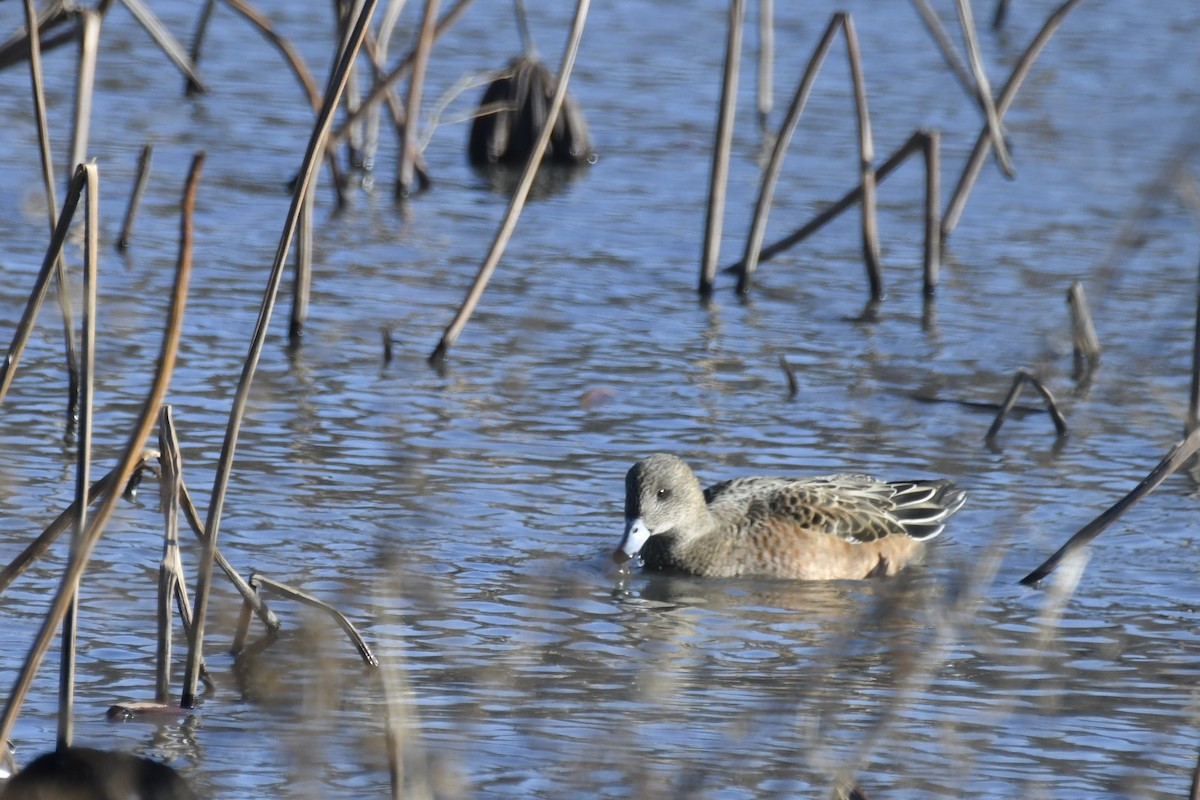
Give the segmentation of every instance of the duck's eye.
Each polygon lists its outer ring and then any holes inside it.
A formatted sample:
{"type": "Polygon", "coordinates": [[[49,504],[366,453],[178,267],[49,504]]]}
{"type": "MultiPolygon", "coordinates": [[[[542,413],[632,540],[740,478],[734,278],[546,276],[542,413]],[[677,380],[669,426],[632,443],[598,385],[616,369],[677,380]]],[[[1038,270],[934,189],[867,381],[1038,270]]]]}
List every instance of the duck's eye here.
{"type": "Polygon", "coordinates": [[[661,501],[669,499],[671,495],[671,490],[666,488],[662,488],[657,491],[656,495],[657,499],[661,501]]]}

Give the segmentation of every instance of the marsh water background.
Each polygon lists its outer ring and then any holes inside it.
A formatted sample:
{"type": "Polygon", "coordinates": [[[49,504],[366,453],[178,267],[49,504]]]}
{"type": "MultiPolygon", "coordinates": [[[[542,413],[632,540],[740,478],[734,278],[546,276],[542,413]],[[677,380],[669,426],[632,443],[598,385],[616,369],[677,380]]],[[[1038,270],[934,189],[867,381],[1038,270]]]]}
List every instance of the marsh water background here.
{"type": "MultiPolygon", "coordinates": [[[[376,182],[339,215],[320,188],[313,302],[303,348],[288,355],[282,304],[257,378],[221,530],[221,548],[237,567],[291,582],[340,606],[407,688],[410,774],[425,772],[443,797],[680,796],[727,798],[825,796],[835,775],[854,773],[872,796],[1177,797],[1185,794],[1200,738],[1196,483],[1173,477],[1100,539],[1056,627],[1046,634],[1048,593],[1015,584],[1068,536],[1130,489],[1180,435],[1186,401],[1196,296],[1200,6],[1086,1],[1065,20],[1006,118],[1019,177],[1008,182],[989,164],[946,251],[942,288],[924,321],[920,290],[922,174],[914,163],[888,180],[879,193],[888,299],[875,323],[853,322],[866,298],[856,215],[846,215],[799,248],[763,265],[750,299],[738,301],[726,276],[708,307],[694,297],[725,23],[724,4],[620,1],[594,7],[573,82],[600,160],[559,192],[531,203],[479,311],[439,373],[424,362],[474,274],[507,202],[464,163],[465,124],[438,127],[426,152],[436,188],[399,205],[392,201],[393,141],[385,136],[376,182]],[[704,480],[754,473],[810,474],[840,470],[955,477],[970,495],[924,566],[904,580],[820,585],[614,575],[605,558],[620,536],[623,473],[637,457],[662,449],[688,457],[704,480]],[[1072,433],[1057,446],[1047,417],[1009,421],[993,448],[983,443],[991,414],[957,401],[999,402],[1016,368],[1033,367],[1063,401],[1072,433]],[[1065,291],[1084,280],[1105,353],[1090,385],[1073,381],[1065,291]],[[778,356],[796,366],[800,391],[789,399],[778,356]],[[396,338],[394,361],[383,363],[381,326],[396,338]]],[[[191,492],[205,507],[229,407],[312,118],[278,55],[236,16],[219,6],[201,63],[211,94],[183,100],[181,78],[119,4],[104,21],[90,153],[100,164],[103,232],[97,431],[99,472],[110,466],[143,397],[156,356],[178,236],[178,198],[192,152],[209,152],[197,208],[195,266],[179,365],[170,388],[191,492]],[[113,250],[141,144],[156,143],[149,191],[128,253],[113,250]]],[[[219,686],[192,718],[113,724],[103,718],[111,702],[152,696],[153,619],[161,519],[154,480],[110,524],[83,592],[77,741],[168,759],[212,798],[385,796],[381,693],[348,644],[291,604],[275,602],[287,635],[248,665],[226,655],[238,606],[223,585],[214,599],[206,660],[219,686]]],[[[980,121],[908,3],[851,3],[862,48],[878,154],[888,154],[918,126],[941,128],[946,197],[980,121]]],[[[60,328],[49,305],[0,418],[0,560],[6,561],[70,501],[72,456],[64,441],[60,328]]],[[[0,333],[10,336],[45,250],[45,218],[26,68],[0,73],[0,333]]],[[[819,79],[778,188],[768,239],[793,229],[856,182],[854,120],[841,44],[819,79]]],[[[500,67],[519,49],[508,3],[479,1],[433,52],[431,98],[465,74],[500,67]]],[[[58,551],[0,597],[0,685],[10,687],[64,562],[58,551]]],[[[753,69],[743,76],[723,262],[739,254],[756,190],[764,141],[753,123],[753,69]]],[[[785,102],[829,16],[824,4],[795,3],[777,9],[777,104],[785,102]]],[[[333,38],[327,4],[262,4],[322,76],[333,38]]],[[[1016,3],[1002,31],[980,31],[994,86],[1000,84],[1053,5],[1016,3]]],[[[54,663],[44,669],[13,735],[24,760],[54,744],[54,663]]],[[[73,60],[65,48],[49,55],[51,121],[60,158],[68,142],[73,60]]],[[[542,1],[529,9],[543,58],[556,62],[571,9],[542,1]]],[[[194,4],[160,1],[153,8],[181,38],[192,31],[194,4]]],[[[4,3],[4,27],[20,26],[19,6],[4,3]]],[[[473,89],[446,116],[475,103],[473,89]]]]}

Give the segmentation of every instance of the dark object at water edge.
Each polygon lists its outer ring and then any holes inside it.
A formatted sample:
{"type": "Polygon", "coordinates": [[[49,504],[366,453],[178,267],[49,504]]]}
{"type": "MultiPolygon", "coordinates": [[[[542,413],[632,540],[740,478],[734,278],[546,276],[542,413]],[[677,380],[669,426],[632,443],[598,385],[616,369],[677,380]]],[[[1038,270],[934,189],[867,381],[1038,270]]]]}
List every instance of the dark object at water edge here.
{"type": "MultiPolygon", "coordinates": [[[[550,110],[555,87],[555,78],[544,65],[527,57],[515,58],[506,74],[490,83],[479,105],[480,113],[473,122],[468,145],[469,160],[474,166],[485,167],[496,165],[521,165],[527,160],[550,110]]],[[[543,159],[544,163],[579,166],[587,164],[592,156],[587,128],[583,114],[575,100],[568,94],[565,98],[543,159]]]]}
{"type": "Polygon", "coordinates": [[[10,800],[197,800],[197,796],[177,772],[165,764],[126,753],[71,746],[65,750],[41,755],[0,788],[0,799],[10,800]]]}

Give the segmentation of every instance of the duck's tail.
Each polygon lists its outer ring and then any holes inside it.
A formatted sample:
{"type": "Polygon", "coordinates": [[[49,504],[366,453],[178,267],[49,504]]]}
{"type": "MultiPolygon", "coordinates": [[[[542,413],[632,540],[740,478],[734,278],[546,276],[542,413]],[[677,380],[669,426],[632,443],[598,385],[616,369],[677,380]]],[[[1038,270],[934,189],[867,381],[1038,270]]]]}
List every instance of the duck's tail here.
{"type": "Polygon", "coordinates": [[[947,518],[962,507],[966,498],[966,490],[959,489],[951,480],[942,479],[929,481],[901,481],[888,483],[896,491],[891,501],[896,505],[891,513],[903,526],[907,535],[919,541],[931,539],[942,533],[947,518]]]}

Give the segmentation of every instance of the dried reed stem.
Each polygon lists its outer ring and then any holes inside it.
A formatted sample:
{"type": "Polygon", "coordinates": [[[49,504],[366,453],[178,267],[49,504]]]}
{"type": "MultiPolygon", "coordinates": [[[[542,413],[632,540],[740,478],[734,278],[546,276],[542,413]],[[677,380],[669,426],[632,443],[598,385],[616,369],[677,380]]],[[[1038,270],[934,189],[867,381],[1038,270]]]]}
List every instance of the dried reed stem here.
{"type": "Polygon", "coordinates": [[[182,480],[180,455],[171,406],[164,404],[160,412],[158,426],[161,457],[160,500],[165,522],[163,553],[159,568],[159,588],[158,592],[155,702],[166,705],[170,699],[170,682],[172,650],[172,619],[171,604],[178,590],[180,575],[175,569],[180,557],[178,546],[179,518],[179,502],[182,480]]]}
{"type": "Polygon", "coordinates": [[[444,363],[445,355],[461,333],[474,310],[510,239],[537,173],[562,107],[586,22],[590,0],[577,0],[572,28],[561,62],[554,94],[540,133],[525,164],[524,170],[511,198],[505,215],[488,252],[465,299],[427,360],[432,366],[444,363]]]}
{"type": "MultiPolygon", "coordinates": [[[[199,15],[189,51],[189,58],[193,65],[198,65],[205,35],[217,0],[205,0],[199,15]]],[[[200,84],[194,84],[190,78],[185,83],[185,94],[190,96],[202,90],[200,84]]]]}
{"type": "Polygon", "coordinates": [[[252,588],[266,590],[281,596],[323,611],[336,621],[357,649],[364,663],[371,667],[379,667],[378,660],[357,630],[347,617],[331,605],[290,585],[270,579],[258,573],[252,573],[249,581],[252,588]]]}
{"type": "Polygon", "coordinates": [[[419,136],[418,123],[427,67],[434,40],[434,30],[440,0],[426,0],[423,12],[414,54],[412,74],[405,110],[405,123],[402,134],[397,183],[395,191],[397,197],[407,197],[414,178],[414,164],[417,153],[417,144],[419,136]]]}
{"type": "MultiPolygon", "coordinates": [[[[182,321],[191,266],[190,252],[186,251],[180,257],[157,369],[148,395],[138,415],[134,429],[120,458],[113,483],[90,522],[77,551],[69,561],[61,583],[6,703],[0,721],[0,742],[8,738],[25,696],[49,647],[54,630],[60,624],[90,558],[91,553],[121,496],[116,487],[124,486],[140,461],[143,448],[164,398],[173,369],[182,329],[182,321]]],[[[193,162],[188,191],[194,197],[195,183],[204,157],[201,152],[193,162]]],[[[72,187],[88,173],[86,165],[76,172],[72,187]]]]}
{"type": "MultiPolygon", "coordinates": [[[[99,232],[98,214],[99,194],[98,169],[93,163],[85,166],[87,194],[83,272],[83,305],[81,347],[81,374],[76,467],[75,506],[77,512],[73,522],[69,561],[78,558],[87,522],[87,499],[90,482],[95,356],[96,287],[99,232]]],[[[60,751],[70,746],[73,738],[73,693],[75,678],[75,648],[77,628],[77,591],[73,591],[67,602],[62,623],[58,715],[57,747],[60,751]]]]}
{"type": "MultiPolygon", "coordinates": [[[[1046,21],[1016,65],[996,100],[996,115],[1001,122],[1015,98],[1016,94],[1036,59],[1065,18],[1081,0],[1067,0],[1046,21]]],[[[978,136],[977,141],[943,215],[941,240],[945,242],[960,219],[971,189],[978,177],[992,141],[991,129],[985,125],[978,136]]]]}
{"type": "Polygon", "coordinates": [[[785,355],[780,354],[779,361],[781,367],[785,375],[788,388],[788,400],[792,399],[798,394],[798,384],[793,367],[787,360],[785,355]]]}
{"type": "Polygon", "coordinates": [[[993,440],[1016,403],[1024,384],[1027,383],[1034,387],[1042,396],[1046,404],[1047,411],[1052,419],[1059,437],[1067,435],[1068,429],[1065,419],[1059,410],[1053,394],[1034,375],[1023,369],[1018,369],[1005,400],[993,423],[985,436],[985,441],[993,440]]]}
{"type": "Polygon", "coordinates": [[[925,231],[923,257],[924,269],[923,289],[926,298],[932,297],[936,292],[940,269],[941,242],[940,235],[940,132],[936,130],[921,130],[916,134],[920,139],[925,169],[925,231]]]}
{"type": "Polygon", "coordinates": [[[712,160],[699,285],[698,290],[702,297],[711,296],[719,259],[729,165],[737,97],[738,78],[742,45],[745,0],[730,0],[724,69],[712,160]]]}
{"type": "Polygon", "coordinates": [[[301,341],[309,305],[312,276],[312,269],[315,197],[318,176],[314,176],[305,195],[297,230],[295,273],[293,280],[293,298],[289,328],[289,345],[293,348],[298,347],[301,341]]]}
{"type": "Polygon", "coordinates": [[[1197,311],[1194,326],[1194,337],[1192,371],[1189,392],[1189,399],[1187,416],[1185,424],[1185,435],[1189,435],[1200,427],[1200,283],[1198,283],[1197,294],[1197,311]]]}
{"type": "Polygon", "coordinates": [[[70,154],[70,167],[72,171],[86,160],[95,77],[95,71],[98,49],[101,17],[99,13],[90,9],[80,9],[80,46],[78,72],[75,99],[74,122],[70,154]]]}
{"type": "Polygon", "coordinates": [[[749,291],[753,274],[756,269],[776,184],[781,173],[783,161],[818,73],[831,48],[837,32],[842,26],[846,17],[843,11],[833,15],[811,56],[775,139],[771,155],[765,168],[747,239],[738,281],[737,292],[744,294],[749,291]]]}
{"type": "Polygon", "coordinates": [[[293,193],[290,207],[279,241],[250,345],[236,391],[217,468],[205,528],[205,537],[196,590],[195,621],[189,641],[189,652],[180,706],[187,708],[194,707],[208,599],[221,518],[238,438],[251,386],[263,348],[287,257],[300,214],[300,208],[314,174],[317,160],[325,150],[334,113],[345,89],[351,66],[356,59],[378,0],[366,0],[336,67],[331,74],[330,86],[312,132],[293,193]]]}
{"type": "Polygon", "coordinates": [[[136,177],[134,187],[132,191],[117,245],[118,250],[126,250],[130,247],[134,221],[148,182],[149,171],[153,150],[151,143],[143,146],[138,160],[136,177]]]}
{"type": "Polygon", "coordinates": [[[1067,296],[1068,309],[1070,313],[1074,361],[1077,378],[1090,372],[1100,361],[1101,349],[1087,301],[1082,282],[1074,281],[1068,291],[1067,296]]]}
{"type": "Polygon", "coordinates": [[[759,0],[759,36],[757,94],[757,105],[760,129],[766,131],[770,114],[773,109],[774,98],[773,93],[773,69],[775,42],[774,37],[774,0],[759,0]]]}
{"type": "Polygon", "coordinates": [[[1127,511],[1131,507],[1142,499],[1182,466],[1200,449],[1200,429],[1196,429],[1175,444],[1155,468],[1131,491],[1116,503],[1077,532],[1057,551],[1036,569],[1020,580],[1023,585],[1036,586],[1068,557],[1088,544],[1127,511]]]}
{"type": "Polygon", "coordinates": [[[974,79],[976,98],[984,112],[985,122],[990,133],[996,158],[1003,173],[1010,178],[1015,177],[1010,155],[1004,137],[979,47],[969,0],[955,0],[969,61],[974,79]]]}
{"type": "MultiPolygon", "coordinates": [[[[29,58],[32,90],[39,143],[39,151],[50,231],[52,236],[57,225],[58,203],[56,198],[55,177],[45,102],[38,19],[32,0],[25,0],[25,16],[29,39],[29,58]]],[[[76,415],[76,405],[78,400],[79,370],[78,356],[76,350],[70,287],[64,261],[60,253],[55,262],[55,277],[60,311],[63,324],[63,337],[68,378],[68,397],[67,412],[68,430],[73,426],[76,415]]],[[[0,390],[0,401],[4,391],[0,390]]]]}
{"type": "Polygon", "coordinates": [[[859,46],[852,17],[847,13],[844,25],[848,55],[854,93],[859,139],[861,201],[862,207],[861,225],[864,257],[870,287],[871,301],[876,304],[884,298],[880,260],[880,248],[877,223],[876,174],[873,164],[874,156],[866,93],[859,46]]]}

